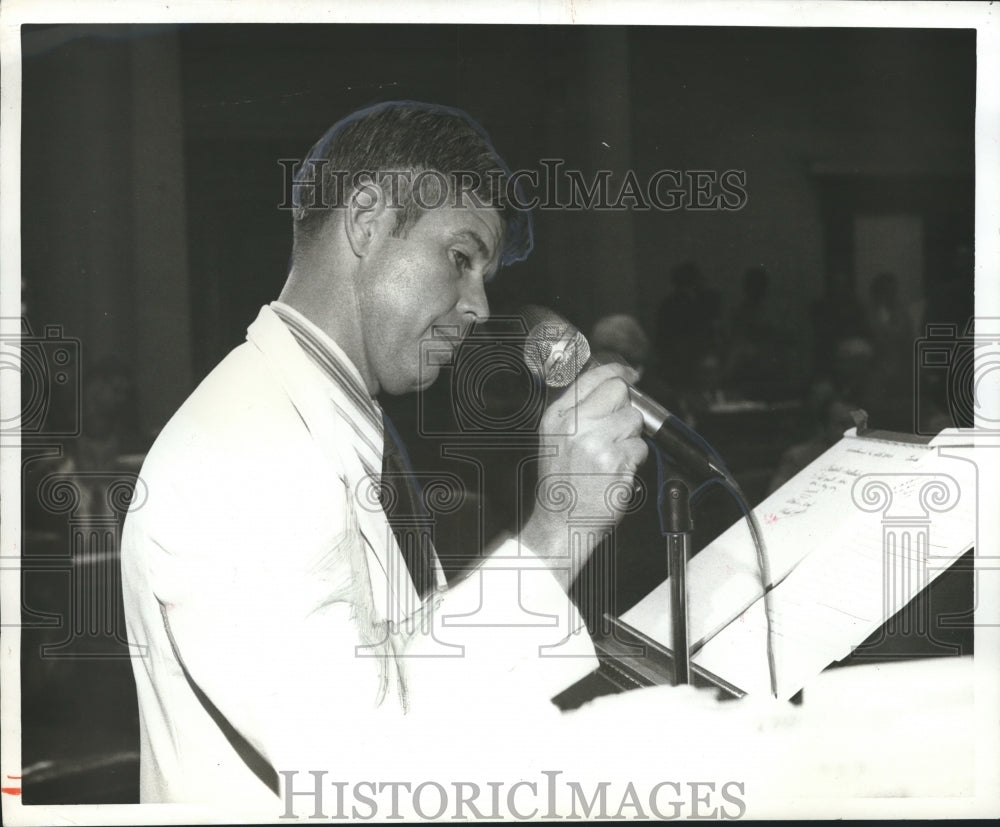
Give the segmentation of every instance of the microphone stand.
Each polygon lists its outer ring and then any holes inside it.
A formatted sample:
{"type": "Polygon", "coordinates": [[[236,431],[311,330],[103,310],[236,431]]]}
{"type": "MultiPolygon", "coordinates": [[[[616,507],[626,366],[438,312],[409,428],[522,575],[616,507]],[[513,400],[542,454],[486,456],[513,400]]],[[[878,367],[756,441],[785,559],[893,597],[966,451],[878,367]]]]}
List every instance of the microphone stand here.
{"type": "MultiPolygon", "coordinates": [[[[754,544],[763,595],[766,623],[766,644],[771,693],[778,697],[770,591],[772,584],[763,533],[753,510],[738,484],[712,447],[687,425],[637,389],[630,388],[631,405],[642,414],[646,438],[656,449],[659,483],[663,482],[663,459],[660,446],[696,478],[720,483],[736,501],[744,515],[754,544]]],[[[667,541],[671,580],[675,684],[690,683],[690,650],[688,640],[686,568],[691,542],[690,492],[684,482],[672,478],[658,492],[658,506],[662,532],[667,541]]],[[[550,387],[564,388],[584,369],[601,362],[592,357],[586,338],[564,319],[546,308],[528,306],[522,313],[530,329],[524,348],[524,359],[532,373],[550,387]]]]}
{"type": "Polygon", "coordinates": [[[691,533],[694,528],[690,510],[690,496],[688,486],[678,478],[667,481],[658,504],[667,547],[669,572],[671,583],[672,645],[674,657],[674,686],[690,684],[690,651],[688,629],[686,569],[691,546],[691,533]]]}

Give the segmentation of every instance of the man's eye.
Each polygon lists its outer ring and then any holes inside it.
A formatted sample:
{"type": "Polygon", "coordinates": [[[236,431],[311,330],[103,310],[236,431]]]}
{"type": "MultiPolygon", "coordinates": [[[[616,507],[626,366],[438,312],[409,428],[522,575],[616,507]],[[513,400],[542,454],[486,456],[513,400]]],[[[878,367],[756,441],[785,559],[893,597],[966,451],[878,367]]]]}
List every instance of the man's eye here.
{"type": "Polygon", "coordinates": [[[453,251],[453,254],[456,265],[462,270],[468,270],[471,266],[471,261],[469,257],[460,251],[453,251]]]}

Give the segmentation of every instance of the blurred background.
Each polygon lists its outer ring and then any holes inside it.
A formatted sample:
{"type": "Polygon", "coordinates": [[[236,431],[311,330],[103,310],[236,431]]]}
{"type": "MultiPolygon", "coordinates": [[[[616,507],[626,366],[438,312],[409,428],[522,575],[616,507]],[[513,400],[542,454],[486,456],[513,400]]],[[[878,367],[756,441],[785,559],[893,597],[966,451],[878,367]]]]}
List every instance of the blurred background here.
{"type": "MultiPolygon", "coordinates": [[[[517,308],[529,302],[551,306],[578,325],[602,354],[643,368],[639,385],[697,429],[718,450],[755,504],[829,447],[863,408],[873,428],[923,435],[972,420],[956,363],[969,351],[973,308],[975,31],[953,30],[254,24],[167,26],[23,26],[22,301],[25,350],[23,722],[24,802],[135,801],[138,723],[117,578],[117,536],[145,451],[174,410],[222,357],[243,341],[246,327],[282,287],[292,242],[284,160],[299,159],[331,124],[354,109],[387,99],[417,99],[461,107],[482,123],[511,169],[543,170],[543,159],[557,159],[589,181],[608,170],[612,199],[629,171],[643,185],[662,169],[718,177],[735,170],[746,198],[708,208],[646,209],[535,210],[535,251],[489,287],[494,315],[427,395],[383,400],[406,441],[417,473],[449,479],[457,494],[434,514],[438,552],[458,566],[496,532],[516,527],[532,487],[532,428],[540,411],[539,394],[519,365],[517,308]]],[[[578,585],[589,623],[630,606],[666,576],[655,514],[647,496],[578,585]]],[[[703,496],[695,512],[697,550],[740,516],[722,492],[703,496]]],[[[971,605],[971,573],[946,574],[934,588],[941,606],[971,605]]],[[[931,645],[952,654],[972,651],[970,632],[941,632],[931,645]]],[[[654,491],[657,469],[646,467],[642,482],[654,491]]]]}

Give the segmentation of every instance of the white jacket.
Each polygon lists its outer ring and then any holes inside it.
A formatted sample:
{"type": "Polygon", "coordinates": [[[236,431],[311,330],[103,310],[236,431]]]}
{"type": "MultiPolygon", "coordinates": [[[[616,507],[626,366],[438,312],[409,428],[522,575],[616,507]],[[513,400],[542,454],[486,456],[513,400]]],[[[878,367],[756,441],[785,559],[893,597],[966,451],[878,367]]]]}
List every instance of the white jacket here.
{"type": "Polygon", "coordinates": [[[472,577],[431,599],[414,615],[417,597],[383,511],[373,498],[346,424],[331,403],[328,382],[271,309],[265,307],[248,331],[248,342],[235,349],[200,385],[163,430],[146,459],[124,531],[121,553],[128,637],[138,652],[133,661],[141,721],[141,801],[259,802],[277,814],[275,793],[266,784],[279,770],[349,772],[367,762],[397,772],[434,759],[415,723],[422,720],[445,750],[450,740],[467,739],[491,715],[512,713],[523,718],[556,714],[549,698],[597,666],[592,646],[577,612],[550,573],[515,538],[504,542],[472,577]]]}

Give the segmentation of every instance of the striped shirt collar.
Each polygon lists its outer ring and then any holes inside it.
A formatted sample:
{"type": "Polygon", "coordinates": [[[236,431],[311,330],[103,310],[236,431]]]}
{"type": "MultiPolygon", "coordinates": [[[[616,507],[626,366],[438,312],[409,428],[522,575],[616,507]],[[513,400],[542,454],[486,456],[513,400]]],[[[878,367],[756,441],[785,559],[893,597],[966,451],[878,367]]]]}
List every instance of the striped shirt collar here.
{"type": "Polygon", "coordinates": [[[283,322],[309,358],[331,383],[336,392],[334,400],[341,409],[341,414],[352,424],[362,444],[358,450],[369,474],[378,479],[381,470],[384,430],[382,410],[377,401],[370,395],[358,369],[332,338],[298,311],[283,302],[274,301],[269,306],[283,322]]]}

